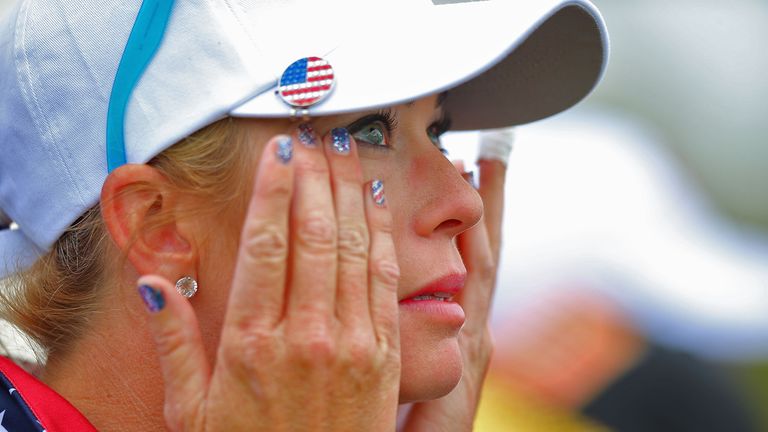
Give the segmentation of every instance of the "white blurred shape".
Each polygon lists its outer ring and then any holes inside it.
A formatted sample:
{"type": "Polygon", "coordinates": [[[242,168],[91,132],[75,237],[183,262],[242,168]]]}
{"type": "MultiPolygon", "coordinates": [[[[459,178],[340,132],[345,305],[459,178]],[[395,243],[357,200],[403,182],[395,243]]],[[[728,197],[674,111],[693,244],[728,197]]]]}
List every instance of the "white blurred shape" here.
{"type": "Polygon", "coordinates": [[[686,164],[721,206],[745,220],[761,221],[768,215],[768,195],[751,186],[768,184],[768,147],[765,140],[768,129],[765,114],[768,110],[768,59],[765,46],[768,35],[768,3],[764,0],[652,0],[636,1],[597,0],[597,5],[603,10],[611,33],[612,57],[606,78],[590,101],[611,104],[632,110],[663,130],[666,136],[675,138],[668,144],[684,158],[686,164]]]}
{"type": "MultiPolygon", "coordinates": [[[[504,245],[494,320],[498,322],[532,297],[551,290],[579,287],[601,291],[619,302],[639,327],[655,340],[711,358],[737,360],[768,357],[768,237],[733,225],[720,217],[669,156],[661,150],[660,141],[651,130],[631,120],[603,113],[577,110],[550,120],[518,128],[507,179],[504,245]]],[[[453,156],[473,161],[471,147],[465,141],[476,142],[478,136],[470,134],[448,134],[445,141],[453,156]]]]}

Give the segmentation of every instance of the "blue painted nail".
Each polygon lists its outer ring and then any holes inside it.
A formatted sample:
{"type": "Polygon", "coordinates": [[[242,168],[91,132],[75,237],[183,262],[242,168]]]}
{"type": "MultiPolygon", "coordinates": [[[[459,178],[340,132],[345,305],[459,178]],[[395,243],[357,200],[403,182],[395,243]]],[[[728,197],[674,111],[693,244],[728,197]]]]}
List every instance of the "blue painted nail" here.
{"type": "Polygon", "coordinates": [[[350,152],[350,136],[348,132],[345,128],[336,128],[331,131],[332,137],[332,145],[335,151],[339,154],[345,155],[350,152]]]}
{"type": "Polygon", "coordinates": [[[287,136],[282,136],[278,138],[277,144],[278,148],[277,149],[276,154],[278,158],[283,164],[287,164],[291,161],[293,154],[293,146],[292,139],[287,136]]]}
{"type": "Polygon", "coordinates": [[[150,286],[146,285],[140,285],[138,288],[140,294],[147,308],[151,312],[158,312],[162,310],[165,306],[165,300],[163,295],[161,291],[155,289],[150,286]]]}
{"type": "Polygon", "coordinates": [[[304,145],[308,147],[316,147],[317,143],[317,138],[314,130],[309,123],[303,123],[298,126],[298,133],[299,141],[304,145]]]}
{"type": "Polygon", "coordinates": [[[380,207],[384,207],[386,200],[384,193],[384,189],[383,182],[379,180],[374,180],[371,185],[371,191],[373,199],[376,205],[380,207]]]}

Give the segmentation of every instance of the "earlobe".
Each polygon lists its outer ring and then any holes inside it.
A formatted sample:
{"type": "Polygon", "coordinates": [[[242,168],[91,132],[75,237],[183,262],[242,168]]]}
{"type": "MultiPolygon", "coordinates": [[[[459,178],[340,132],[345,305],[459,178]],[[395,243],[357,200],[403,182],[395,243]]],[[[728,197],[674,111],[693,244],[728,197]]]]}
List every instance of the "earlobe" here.
{"type": "Polygon", "coordinates": [[[179,219],[182,197],[178,189],[173,187],[166,177],[156,169],[148,165],[129,164],[119,167],[108,176],[103,186],[101,196],[101,210],[105,225],[118,249],[124,254],[139,274],[160,274],[171,279],[177,278],[179,274],[193,273],[196,260],[196,249],[191,226],[185,224],[179,219]]]}

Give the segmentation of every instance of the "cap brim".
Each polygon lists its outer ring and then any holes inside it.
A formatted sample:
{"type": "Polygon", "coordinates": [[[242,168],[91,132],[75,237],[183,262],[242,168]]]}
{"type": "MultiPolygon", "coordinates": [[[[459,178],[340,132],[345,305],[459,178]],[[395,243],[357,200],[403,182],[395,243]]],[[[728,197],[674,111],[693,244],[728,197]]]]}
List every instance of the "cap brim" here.
{"type": "MultiPolygon", "coordinates": [[[[294,50],[296,59],[312,55],[321,55],[333,66],[336,78],[335,88],[328,98],[309,110],[312,116],[340,114],[393,105],[448,90],[444,106],[452,121],[452,130],[466,130],[504,127],[532,122],[558,113],[574,105],[588,95],[600,80],[607,64],[608,38],[603,20],[596,8],[587,1],[542,1],[521,3],[505,1],[476,1],[437,5],[444,2],[419,2],[398,0],[387,4],[388,8],[370,13],[379,22],[387,25],[387,29],[373,29],[349,24],[349,36],[328,53],[306,53],[289,44],[272,48],[283,55],[294,50]]],[[[287,117],[291,109],[272,91],[265,91],[231,111],[231,115],[241,117],[287,117]]]]}
{"type": "Polygon", "coordinates": [[[29,267],[37,260],[42,253],[42,251],[18,229],[4,229],[0,231],[0,280],[14,274],[18,271],[29,267]]]}

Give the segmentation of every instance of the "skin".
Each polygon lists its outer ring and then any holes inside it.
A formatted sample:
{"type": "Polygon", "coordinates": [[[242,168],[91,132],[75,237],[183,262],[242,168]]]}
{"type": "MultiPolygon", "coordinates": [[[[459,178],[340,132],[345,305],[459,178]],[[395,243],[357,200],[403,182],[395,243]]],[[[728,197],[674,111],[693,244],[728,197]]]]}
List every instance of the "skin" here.
{"type": "Polygon", "coordinates": [[[327,135],[331,128],[347,126],[371,112],[312,119],[312,126],[324,142],[315,149],[300,145],[295,123],[285,120],[249,120],[248,138],[258,147],[253,163],[256,172],[249,205],[244,210],[194,218],[174,218],[152,225],[156,213],[175,214],[199,205],[197,198],[175,191],[158,171],[148,165],[127,165],[111,173],[102,190],[102,214],[117,251],[127,252],[128,262],[116,275],[90,330],[65,357],[50,359],[44,380],[85,414],[99,430],[157,430],[163,420],[171,430],[371,430],[392,430],[398,403],[416,402],[406,422],[405,430],[470,430],[492,347],[487,322],[498,260],[504,168],[500,162],[481,161],[479,194],[437,147],[426,131],[442,115],[435,96],[391,108],[398,125],[385,135],[387,148],[364,142],[368,137],[357,134],[348,157],[333,153],[327,135]],[[465,278],[463,289],[454,298],[465,310],[466,322],[447,321],[400,303],[428,284],[448,274],[465,278]],[[138,280],[164,295],[166,307],[149,315],[134,286],[138,280]],[[200,292],[189,302],[176,294],[171,281],[190,274],[200,283],[200,292]],[[294,136],[294,158],[289,164],[280,164],[274,156],[280,134],[294,136]],[[376,206],[368,193],[371,179],[383,180],[387,205],[376,206]],[[270,225],[286,232],[284,246],[268,233],[270,225]],[[254,415],[232,416],[233,405],[254,415]],[[267,253],[276,247],[285,246],[288,255],[267,253]]]}

